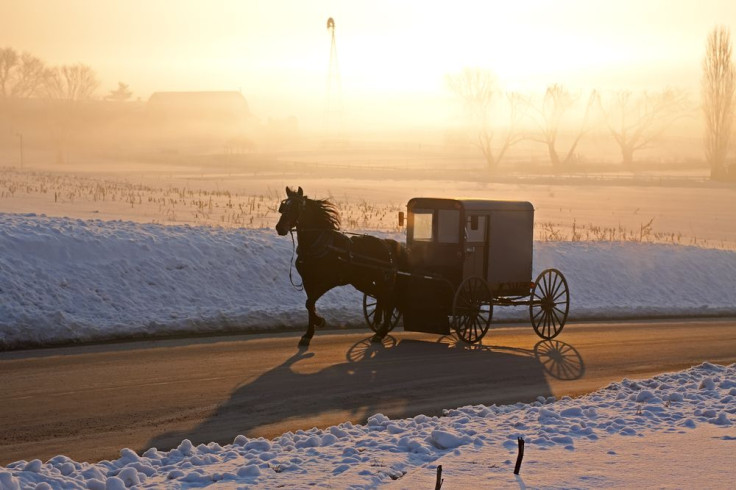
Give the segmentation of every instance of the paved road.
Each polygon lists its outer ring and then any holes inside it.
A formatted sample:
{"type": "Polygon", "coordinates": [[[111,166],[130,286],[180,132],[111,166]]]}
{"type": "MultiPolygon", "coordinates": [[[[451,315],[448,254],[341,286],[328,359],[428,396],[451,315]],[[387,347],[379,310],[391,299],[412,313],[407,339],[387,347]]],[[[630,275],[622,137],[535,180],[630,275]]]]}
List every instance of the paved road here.
{"type": "Polygon", "coordinates": [[[538,396],[579,395],[624,378],[644,377],[705,362],[736,363],[736,319],[576,324],[569,324],[558,340],[539,342],[530,327],[509,326],[495,329],[487,335],[482,346],[472,348],[456,344],[453,338],[397,331],[380,348],[369,345],[366,332],[318,332],[308,351],[296,349],[298,334],[256,335],[126,343],[0,353],[0,466],[21,459],[47,459],[60,453],[84,462],[115,458],[124,446],[140,451],[153,446],[167,450],[187,437],[195,443],[213,441],[229,444],[237,434],[272,437],[287,431],[334,425],[344,421],[362,422],[376,411],[394,417],[441,413],[442,409],[471,404],[530,402],[538,396]]]}

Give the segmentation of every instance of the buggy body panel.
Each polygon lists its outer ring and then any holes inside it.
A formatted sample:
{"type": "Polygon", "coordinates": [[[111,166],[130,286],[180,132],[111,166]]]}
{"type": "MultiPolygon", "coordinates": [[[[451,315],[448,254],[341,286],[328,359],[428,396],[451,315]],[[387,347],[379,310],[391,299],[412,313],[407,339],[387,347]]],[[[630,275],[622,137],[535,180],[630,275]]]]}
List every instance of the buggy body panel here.
{"type": "Polygon", "coordinates": [[[410,259],[410,268],[412,272],[436,274],[450,281],[455,288],[465,279],[475,276],[483,278],[488,284],[494,296],[528,296],[532,277],[534,208],[531,203],[524,201],[511,201],[471,199],[415,198],[407,204],[407,247],[410,259]]]}
{"type": "MultiPolygon", "coordinates": [[[[530,321],[537,335],[546,340],[554,338],[562,331],[568,316],[570,296],[567,280],[559,270],[552,268],[543,271],[532,281],[533,257],[534,208],[530,202],[477,199],[456,199],[417,197],[407,203],[406,253],[397,271],[395,324],[403,316],[404,330],[448,335],[453,330],[461,340],[470,344],[480,342],[491,325],[494,306],[523,306],[529,308],[530,321]]],[[[370,325],[372,317],[364,297],[364,313],[370,325]]]]}

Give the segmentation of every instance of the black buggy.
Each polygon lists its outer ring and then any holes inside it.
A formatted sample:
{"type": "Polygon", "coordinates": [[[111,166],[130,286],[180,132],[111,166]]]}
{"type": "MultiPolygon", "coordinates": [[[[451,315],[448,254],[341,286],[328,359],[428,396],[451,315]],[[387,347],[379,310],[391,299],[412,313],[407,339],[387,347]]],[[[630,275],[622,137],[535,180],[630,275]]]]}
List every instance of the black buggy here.
{"type": "MultiPolygon", "coordinates": [[[[390,328],[394,328],[402,318],[405,330],[449,335],[451,328],[464,342],[475,343],[481,340],[491,325],[494,306],[528,306],[531,323],[536,333],[543,339],[552,339],[562,331],[568,315],[569,305],[569,288],[564,276],[558,269],[546,269],[532,282],[534,207],[528,202],[469,199],[413,198],[408,203],[406,243],[409,265],[396,271],[396,307],[392,313],[390,328]]],[[[363,312],[368,325],[377,332],[382,321],[375,298],[366,294],[363,298],[363,312]]]]}

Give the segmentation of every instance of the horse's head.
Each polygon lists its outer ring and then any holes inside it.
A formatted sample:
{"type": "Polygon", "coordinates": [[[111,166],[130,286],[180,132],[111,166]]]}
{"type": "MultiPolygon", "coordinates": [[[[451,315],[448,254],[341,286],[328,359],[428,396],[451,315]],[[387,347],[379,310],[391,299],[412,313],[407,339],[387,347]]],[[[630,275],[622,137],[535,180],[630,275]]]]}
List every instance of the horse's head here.
{"type": "Polygon", "coordinates": [[[296,226],[303,211],[306,204],[306,199],[300,186],[296,192],[292,190],[288,187],[286,187],[287,198],[281,202],[278,210],[281,216],[276,226],[277,233],[282,236],[286,235],[292,229],[296,226]]]}

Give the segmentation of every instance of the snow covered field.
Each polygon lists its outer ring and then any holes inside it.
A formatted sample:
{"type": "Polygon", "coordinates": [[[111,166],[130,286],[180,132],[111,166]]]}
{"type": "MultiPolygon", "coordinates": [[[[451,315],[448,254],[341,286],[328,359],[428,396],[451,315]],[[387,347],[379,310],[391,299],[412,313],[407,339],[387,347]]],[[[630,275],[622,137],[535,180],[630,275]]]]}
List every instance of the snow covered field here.
{"type": "MultiPolygon", "coordinates": [[[[270,441],[234,435],[233,444],[222,447],[215,443],[194,447],[186,440],[168,453],[151,449],[141,455],[124,448],[118,460],[89,463],[58,456],[44,463],[39,460],[15,462],[0,469],[0,489],[87,488],[91,489],[236,487],[287,488],[327,487],[360,488],[391,484],[400,488],[433,488],[437,465],[443,465],[444,488],[695,487],[732,488],[736,450],[736,366],[706,365],[641,381],[624,380],[582,398],[542,399],[530,405],[449,407],[444,417],[421,416],[395,421],[375,413],[364,427],[350,424],[285,434],[270,441]],[[526,453],[520,477],[513,476],[518,436],[526,439],[526,453]]],[[[0,342],[3,348],[185,332],[214,332],[302,327],[305,319],[303,294],[290,287],[288,276],[292,242],[269,229],[232,229],[144,224],[122,221],[88,221],[29,214],[0,214],[0,342]]],[[[535,243],[534,272],[554,266],[566,274],[571,290],[571,319],[720,315],[736,315],[736,252],[674,245],[621,242],[539,242],[535,243]]],[[[324,297],[321,308],[331,326],[347,325],[363,328],[360,295],[351,288],[337,288],[324,297]]],[[[528,321],[526,309],[498,308],[494,319],[528,321]]],[[[403,239],[400,234],[374,233],[403,239]]]]}
{"type": "Polygon", "coordinates": [[[0,487],[4,490],[64,488],[68,489],[181,488],[310,488],[369,488],[387,484],[400,488],[433,488],[437,465],[443,465],[444,488],[733,488],[736,447],[736,365],[722,366],[706,363],[682,372],[665,374],[643,380],[623,380],[581,398],[541,399],[534,403],[503,406],[469,406],[447,410],[444,417],[419,416],[393,421],[378,413],[370,417],[366,425],[343,424],[325,429],[290,432],[271,440],[236,437],[231,445],[213,444],[194,446],[187,439],[172,451],[162,452],[152,448],[142,454],[123,448],[119,459],[91,464],[58,456],[43,464],[40,460],[15,462],[0,470],[0,487]],[[525,453],[519,477],[513,474],[519,436],[525,439],[525,453]]]}
{"type": "MultiPolygon", "coordinates": [[[[278,237],[273,229],[233,229],[145,224],[120,221],[88,221],[32,215],[0,214],[0,347],[8,348],[74,341],[91,341],[182,333],[257,331],[282,328],[300,328],[305,325],[304,293],[295,290],[289,283],[289,263],[293,247],[289,237],[278,237]]],[[[640,317],[736,315],[736,252],[675,245],[609,242],[536,242],[533,275],[550,266],[560,269],[567,277],[571,293],[570,320],[640,317]]],[[[364,327],[360,294],[349,286],[332,290],[317,304],[331,326],[364,327]]],[[[507,307],[494,310],[494,321],[528,320],[528,309],[507,307]]],[[[373,233],[405,240],[400,234],[373,233]]]]}

